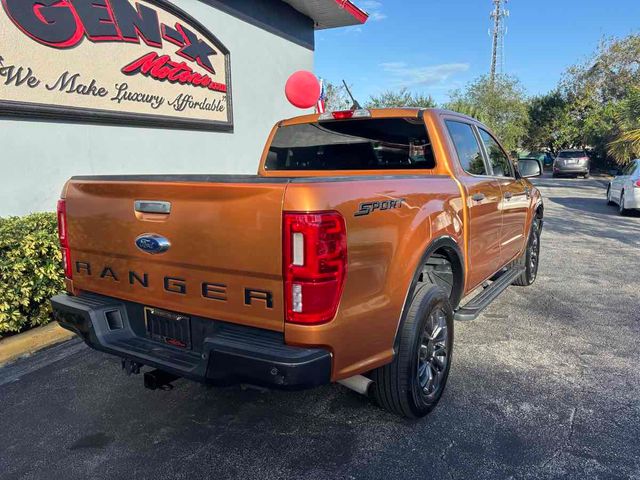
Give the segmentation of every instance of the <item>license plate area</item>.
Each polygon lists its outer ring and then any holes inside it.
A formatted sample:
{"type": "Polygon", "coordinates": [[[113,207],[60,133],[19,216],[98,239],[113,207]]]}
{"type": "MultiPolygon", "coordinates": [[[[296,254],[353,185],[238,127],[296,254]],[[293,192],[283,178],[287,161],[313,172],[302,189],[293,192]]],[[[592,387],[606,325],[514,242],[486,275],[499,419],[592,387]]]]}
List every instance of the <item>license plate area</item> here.
{"type": "Polygon", "coordinates": [[[147,336],[152,340],[179,348],[188,349],[192,349],[191,338],[191,322],[189,317],[179,314],[151,307],[144,307],[144,314],[147,336]]]}

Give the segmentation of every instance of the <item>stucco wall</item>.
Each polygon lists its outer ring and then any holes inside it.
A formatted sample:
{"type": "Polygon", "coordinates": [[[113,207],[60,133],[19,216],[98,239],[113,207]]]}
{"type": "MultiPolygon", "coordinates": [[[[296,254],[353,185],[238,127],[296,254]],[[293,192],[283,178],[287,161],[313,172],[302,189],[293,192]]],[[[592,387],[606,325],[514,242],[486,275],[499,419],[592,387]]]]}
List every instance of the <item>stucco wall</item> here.
{"type": "Polygon", "coordinates": [[[276,120],[303,113],[288,104],[284,96],[284,85],[288,76],[296,70],[313,68],[313,52],[307,49],[195,0],[174,0],[175,4],[199,20],[230,49],[235,133],[205,132],[25,121],[0,119],[0,216],[20,215],[36,211],[53,211],[63,183],[72,175],[95,174],[195,173],[255,173],[266,136],[276,120]]]}

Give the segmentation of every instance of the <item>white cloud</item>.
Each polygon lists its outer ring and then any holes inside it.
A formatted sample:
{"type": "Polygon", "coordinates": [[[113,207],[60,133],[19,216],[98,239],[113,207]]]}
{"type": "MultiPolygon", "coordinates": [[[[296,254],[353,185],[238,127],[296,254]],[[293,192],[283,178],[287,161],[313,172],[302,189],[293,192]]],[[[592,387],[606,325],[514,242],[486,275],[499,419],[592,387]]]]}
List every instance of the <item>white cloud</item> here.
{"type": "Polygon", "coordinates": [[[383,5],[382,2],[375,0],[365,0],[357,2],[357,6],[365,11],[369,14],[369,21],[380,21],[386,19],[387,15],[382,12],[383,5]]]}
{"type": "Polygon", "coordinates": [[[467,63],[453,63],[425,66],[411,66],[404,62],[386,62],[379,65],[388,75],[390,81],[394,87],[435,86],[447,81],[453,76],[460,73],[466,72],[471,66],[467,63]]]}

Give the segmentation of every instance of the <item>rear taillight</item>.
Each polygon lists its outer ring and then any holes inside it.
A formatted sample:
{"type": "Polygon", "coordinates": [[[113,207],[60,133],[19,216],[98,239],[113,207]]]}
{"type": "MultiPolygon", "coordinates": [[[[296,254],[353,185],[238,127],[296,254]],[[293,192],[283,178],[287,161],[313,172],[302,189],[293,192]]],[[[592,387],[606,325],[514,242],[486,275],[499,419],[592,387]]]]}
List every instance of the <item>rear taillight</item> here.
{"type": "Polygon", "coordinates": [[[57,210],[58,232],[64,269],[65,277],[71,279],[72,277],[72,270],[69,245],[68,240],[68,231],[66,207],[66,201],[63,199],[59,199],[57,205],[57,210]]]}
{"type": "Polygon", "coordinates": [[[346,227],[344,218],[339,212],[327,212],[307,213],[285,212],[283,224],[283,266],[286,312],[286,321],[291,323],[315,325],[331,321],[336,314],[342,293],[347,267],[347,250],[346,227]]]}
{"type": "Polygon", "coordinates": [[[638,180],[636,180],[634,184],[633,184],[635,188],[640,188],[640,179],[638,180]]]}

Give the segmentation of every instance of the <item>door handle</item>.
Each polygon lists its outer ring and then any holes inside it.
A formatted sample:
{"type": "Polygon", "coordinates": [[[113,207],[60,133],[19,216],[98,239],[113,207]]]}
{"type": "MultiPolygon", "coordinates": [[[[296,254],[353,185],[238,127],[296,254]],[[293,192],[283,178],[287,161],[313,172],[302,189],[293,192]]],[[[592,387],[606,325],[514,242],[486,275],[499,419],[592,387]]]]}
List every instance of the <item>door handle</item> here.
{"type": "Polygon", "coordinates": [[[509,200],[513,197],[513,193],[511,192],[507,192],[504,194],[504,198],[507,200],[509,200]]]}
{"type": "Polygon", "coordinates": [[[136,200],[134,203],[134,208],[136,212],[144,213],[159,214],[169,214],[171,211],[171,203],[165,201],[143,200],[136,200]]]}
{"type": "Polygon", "coordinates": [[[485,199],[486,198],[485,194],[481,193],[477,193],[472,196],[472,200],[478,202],[479,202],[485,199]]]}

